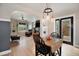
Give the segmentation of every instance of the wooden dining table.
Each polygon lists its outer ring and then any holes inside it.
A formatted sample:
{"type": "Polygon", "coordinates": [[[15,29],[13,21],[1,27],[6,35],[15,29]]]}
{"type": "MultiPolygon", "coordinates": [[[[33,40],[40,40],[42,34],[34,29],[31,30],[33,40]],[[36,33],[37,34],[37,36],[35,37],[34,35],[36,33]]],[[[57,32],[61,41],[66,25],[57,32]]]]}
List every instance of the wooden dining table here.
{"type": "MultiPolygon", "coordinates": [[[[63,39],[58,39],[60,38],[55,39],[52,37],[51,36],[49,41],[47,38],[48,37],[42,37],[46,45],[50,46],[53,54],[55,52],[59,49],[60,53],[59,52],[59,56],[61,56],[61,52],[63,51],[61,51],[62,47],[63,39]]],[[[38,35],[40,33],[33,33],[34,35],[38,35]]]]}
{"type": "Polygon", "coordinates": [[[57,51],[59,48],[60,54],[59,52],[59,56],[61,56],[61,54],[62,50],[61,52],[63,40],[61,39],[56,39],[50,38],[52,39],[48,40],[45,38],[44,37],[45,44],[51,47],[51,49],[53,53],[57,51]]]}

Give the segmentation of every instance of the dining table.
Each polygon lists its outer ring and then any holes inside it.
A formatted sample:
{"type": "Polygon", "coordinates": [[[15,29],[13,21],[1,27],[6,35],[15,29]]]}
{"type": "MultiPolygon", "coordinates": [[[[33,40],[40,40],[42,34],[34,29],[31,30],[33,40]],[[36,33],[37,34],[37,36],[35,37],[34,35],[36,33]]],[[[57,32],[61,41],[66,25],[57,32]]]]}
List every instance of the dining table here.
{"type": "MultiPolygon", "coordinates": [[[[62,47],[63,39],[61,38],[56,38],[50,37],[50,39],[47,39],[47,35],[46,37],[42,37],[43,41],[44,39],[45,44],[51,47],[52,53],[55,53],[58,49],[59,51],[59,56],[61,56],[62,51],[62,47]]],[[[33,33],[34,35],[38,35],[40,33],[33,33]]]]}
{"type": "Polygon", "coordinates": [[[43,38],[44,41],[46,45],[50,46],[53,54],[54,53],[58,50],[59,50],[59,56],[61,56],[62,50],[61,52],[62,48],[63,39],[58,38],[56,39],[52,39],[54,38],[49,39],[43,38]]]}

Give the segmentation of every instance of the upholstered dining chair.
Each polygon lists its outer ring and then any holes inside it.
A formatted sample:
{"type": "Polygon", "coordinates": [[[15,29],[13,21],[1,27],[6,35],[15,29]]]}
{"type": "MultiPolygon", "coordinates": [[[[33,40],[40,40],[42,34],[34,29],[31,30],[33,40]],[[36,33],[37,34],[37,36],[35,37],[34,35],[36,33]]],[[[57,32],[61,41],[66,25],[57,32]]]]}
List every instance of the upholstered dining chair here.
{"type": "Polygon", "coordinates": [[[41,38],[39,34],[33,34],[33,38],[35,43],[35,50],[36,56],[41,55],[41,54],[45,56],[47,55],[52,56],[55,54],[51,52],[51,47],[46,45],[42,38],[41,38]]]}

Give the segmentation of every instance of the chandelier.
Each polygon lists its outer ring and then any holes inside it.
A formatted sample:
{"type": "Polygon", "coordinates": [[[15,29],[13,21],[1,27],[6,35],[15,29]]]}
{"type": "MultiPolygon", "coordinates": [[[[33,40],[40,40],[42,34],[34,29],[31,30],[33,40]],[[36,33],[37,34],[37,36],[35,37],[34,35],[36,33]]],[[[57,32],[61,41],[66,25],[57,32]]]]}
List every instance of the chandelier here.
{"type": "Polygon", "coordinates": [[[48,16],[49,14],[49,13],[53,12],[51,8],[45,8],[44,10],[44,14],[45,12],[48,16]]]}
{"type": "Polygon", "coordinates": [[[49,19],[53,17],[53,12],[52,8],[48,7],[47,3],[46,6],[46,7],[43,12],[43,18],[45,18],[49,19]]]}

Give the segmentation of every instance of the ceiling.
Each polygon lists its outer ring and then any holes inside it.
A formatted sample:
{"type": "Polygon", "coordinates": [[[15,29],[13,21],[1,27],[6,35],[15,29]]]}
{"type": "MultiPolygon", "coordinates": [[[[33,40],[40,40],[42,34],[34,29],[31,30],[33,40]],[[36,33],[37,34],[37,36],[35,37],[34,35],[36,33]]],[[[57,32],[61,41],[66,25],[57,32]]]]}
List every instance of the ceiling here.
{"type": "MultiPolygon", "coordinates": [[[[41,18],[43,14],[42,13],[44,9],[46,6],[46,4],[44,3],[0,3],[0,17],[3,18],[11,18],[11,17],[15,18],[13,17],[18,18],[16,17],[21,18],[19,17],[23,14],[26,20],[28,18],[29,19],[33,18],[40,19],[40,16],[41,18]]],[[[71,14],[78,11],[79,9],[79,4],[77,3],[48,3],[47,6],[52,8],[53,10],[54,16],[57,17],[61,16],[62,15],[71,14]]]]}

